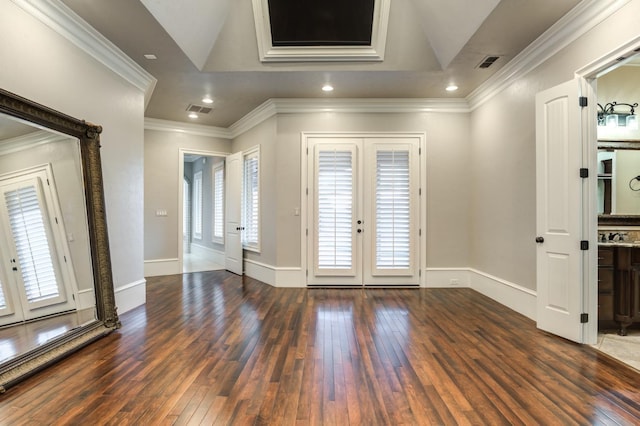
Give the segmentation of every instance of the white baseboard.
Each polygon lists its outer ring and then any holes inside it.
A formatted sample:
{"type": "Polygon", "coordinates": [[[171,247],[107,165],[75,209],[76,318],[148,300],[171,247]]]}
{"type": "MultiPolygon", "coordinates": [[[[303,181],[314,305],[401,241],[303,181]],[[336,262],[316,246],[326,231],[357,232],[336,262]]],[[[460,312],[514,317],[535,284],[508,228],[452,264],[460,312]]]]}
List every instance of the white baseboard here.
{"type": "Polygon", "coordinates": [[[221,265],[225,265],[225,252],[193,243],[191,245],[191,254],[198,256],[205,257],[213,262],[221,265]]]}
{"type": "Polygon", "coordinates": [[[473,269],[469,269],[470,283],[471,288],[486,296],[535,321],[537,314],[537,292],[521,286],[473,269]]]}
{"type": "Polygon", "coordinates": [[[422,286],[428,288],[462,288],[470,286],[469,269],[467,268],[426,268],[423,274],[424,278],[422,286]]]}
{"type": "Polygon", "coordinates": [[[162,259],[144,260],[144,276],[147,277],[169,275],[179,274],[182,273],[179,266],[179,262],[177,258],[171,259],[162,259]]]}
{"type": "Polygon", "coordinates": [[[81,290],[78,292],[77,309],[80,310],[95,308],[96,304],[95,295],[95,291],[92,287],[91,289],[81,290]]]}
{"type": "Polygon", "coordinates": [[[137,307],[146,303],[146,280],[143,279],[138,281],[124,285],[115,289],[115,299],[118,315],[122,314],[137,307]]]}
{"type": "Polygon", "coordinates": [[[244,259],[244,271],[245,275],[258,280],[275,287],[301,288],[306,286],[301,278],[301,268],[297,267],[276,267],[259,262],[247,259],[244,259]]]}

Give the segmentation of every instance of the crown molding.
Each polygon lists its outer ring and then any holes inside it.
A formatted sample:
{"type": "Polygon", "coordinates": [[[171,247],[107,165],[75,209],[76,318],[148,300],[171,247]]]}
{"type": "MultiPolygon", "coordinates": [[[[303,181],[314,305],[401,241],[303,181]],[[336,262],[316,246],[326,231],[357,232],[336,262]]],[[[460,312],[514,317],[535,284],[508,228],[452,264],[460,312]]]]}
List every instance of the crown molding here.
{"type": "Polygon", "coordinates": [[[19,152],[46,144],[72,139],[77,141],[75,138],[65,135],[43,130],[38,130],[28,134],[4,140],[0,144],[0,155],[6,155],[19,152]]]}
{"type": "Polygon", "coordinates": [[[281,47],[272,45],[268,0],[252,0],[253,9],[259,55],[262,62],[325,62],[380,61],[384,60],[391,0],[375,0],[374,7],[371,40],[371,46],[309,46],[295,47],[291,46],[281,47]]]}
{"type": "Polygon", "coordinates": [[[400,99],[390,98],[381,98],[355,99],[345,98],[323,99],[307,98],[303,99],[282,98],[278,99],[269,99],[229,127],[232,137],[234,138],[275,115],[288,113],[299,114],[332,112],[343,113],[423,113],[427,112],[436,113],[440,112],[455,113],[467,113],[471,111],[466,100],[458,98],[452,99],[414,99],[404,98],[400,99]]]}
{"type": "Polygon", "coordinates": [[[494,74],[484,83],[477,88],[466,98],[472,110],[478,108],[518,79],[527,74],[621,8],[631,0],[615,0],[611,1],[593,0],[583,0],[513,59],[494,74]]]}
{"type": "Polygon", "coordinates": [[[145,93],[145,106],[148,104],[156,84],[157,80],[150,74],[125,54],[117,47],[59,0],[10,0],[30,15],[49,27],[131,84],[145,93]]]}
{"type": "Polygon", "coordinates": [[[187,123],[151,118],[145,118],[144,125],[144,130],[154,130],[158,131],[182,133],[186,134],[211,137],[227,139],[232,139],[232,134],[228,129],[224,128],[203,125],[187,123]]]}

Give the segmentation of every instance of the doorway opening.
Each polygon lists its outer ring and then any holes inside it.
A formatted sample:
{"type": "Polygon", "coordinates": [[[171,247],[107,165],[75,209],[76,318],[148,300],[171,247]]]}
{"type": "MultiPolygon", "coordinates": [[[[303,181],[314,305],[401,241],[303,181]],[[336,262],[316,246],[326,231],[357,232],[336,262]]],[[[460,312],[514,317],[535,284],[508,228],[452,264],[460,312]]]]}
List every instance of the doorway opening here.
{"type": "Polygon", "coordinates": [[[180,209],[181,217],[179,221],[179,254],[182,273],[216,270],[225,269],[224,209],[225,201],[225,156],[216,153],[196,151],[181,151],[181,162],[180,209]]]}
{"type": "Polygon", "coordinates": [[[626,59],[599,72],[594,78],[593,85],[596,89],[598,114],[596,168],[598,172],[596,194],[598,256],[597,260],[598,336],[596,348],[636,368],[640,368],[640,290],[640,132],[635,110],[640,102],[640,55],[625,54],[626,59]]]}

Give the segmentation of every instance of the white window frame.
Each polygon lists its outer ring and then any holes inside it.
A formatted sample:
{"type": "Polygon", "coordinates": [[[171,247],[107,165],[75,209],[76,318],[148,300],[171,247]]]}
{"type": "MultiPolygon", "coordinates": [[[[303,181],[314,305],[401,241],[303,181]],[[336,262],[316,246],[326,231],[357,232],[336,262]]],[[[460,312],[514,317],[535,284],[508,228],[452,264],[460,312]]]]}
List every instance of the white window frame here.
{"type": "Polygon", "coordinates": [[[202,240],[203,218],[203,171],[199,171],[194,173],[192,193],[193,191],[193,205],[192,210],[193,232],[194,239],[202,240]]]}
{"type": "Polygon", "coordinates": [[[220,244],[224,244],[225,224],[225,216],[224,211],[225,207],[224,203],[225,197],[225,182],[224,163],[221,162],[214,166],[212,173],[212,242],[220,244]]]}
{"type": "Polygon", "coordinates": [[[260,171],[261,167],[260,160],[260,146],[256,146],[248,150],[243,153],[242,208],[242,241],[243,249],[256,252],[260,252],[260,236],[261,232],[260,219],[260,199],[261,195],[260,178],[260,171]],[[248,217],[247,194],[248,190],[247,183],[247,162],[252,160],[257,160],[256,183],[255,185],[257,198],[256,205],[253,210],[256,216],[255,218],[251,217],[251,222],[256,223],[255,238],[249,239],[250,234],[252,234],[248,221],[248,217]]]}

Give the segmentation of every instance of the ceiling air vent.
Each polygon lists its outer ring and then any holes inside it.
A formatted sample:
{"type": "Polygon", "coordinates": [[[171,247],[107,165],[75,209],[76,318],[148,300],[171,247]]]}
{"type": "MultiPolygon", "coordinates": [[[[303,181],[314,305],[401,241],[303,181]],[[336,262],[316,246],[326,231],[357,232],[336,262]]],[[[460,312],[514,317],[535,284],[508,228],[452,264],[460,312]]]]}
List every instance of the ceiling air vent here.
{"type": "Polygon", "coordinates": [[[486,56],[482,61],[482,62],[476,67],[480,69],[484,69],[488,68],[494,64],[500,57],[501,56],[486,56]]]}
{"type": "Polygon", "coordinates": [[[207,114],[211,112],[213,108],[211,107],[203,106],[192,104],[190,104],[187,108],[187,112],[192,112],[200,114],[207,114]]]}

